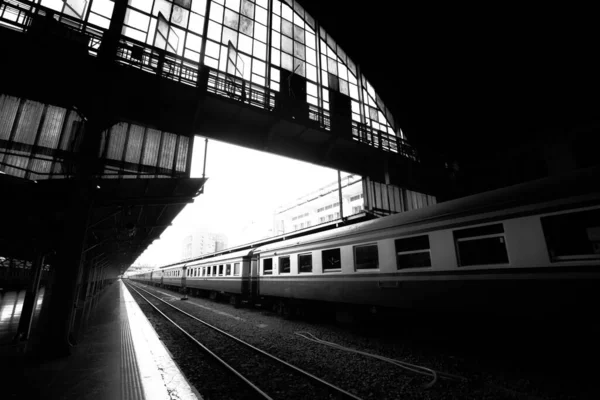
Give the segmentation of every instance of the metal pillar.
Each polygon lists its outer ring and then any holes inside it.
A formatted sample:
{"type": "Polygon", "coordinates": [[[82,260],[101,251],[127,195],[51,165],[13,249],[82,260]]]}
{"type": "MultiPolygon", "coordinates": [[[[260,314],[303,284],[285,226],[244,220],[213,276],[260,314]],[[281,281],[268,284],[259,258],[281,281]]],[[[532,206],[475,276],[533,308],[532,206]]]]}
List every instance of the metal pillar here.
{"type": "Polygon", "coordinates": [[[337,171],[338,179],[338,190],[339,200],[340,218],[342,219],[344,218],[343,209],[343,199],[342,192],[341,179],[341,175],[340,170],[337,171]]]}
{"type": "Polygon", "coordinates": [[[57,252],[58,261],[55,273],[55,279],[50,300],[50,314],[51,322],[46,330],[46,335],[43,339],[44,345],[50,356],[60,356],[70,354],[71,341],[70,334],[77,296],[77,286],[81,264],[85,229],[89,207],[89,202],[86,198],[85,192],[80,192],[81,196],[73,196],[73,201],[76,198],[81,200],[72,202],[72,213],[68,219],[61,248],[57,252]]]}
{"type": "Polygon", "coordinates": [[[24,341],[29,339],[36,303],[36,301],[39,290],[43,268],[44,260],[44,255],[39,250],[36,254],[32,267],[32,274],[30,282],[28,286],[23,305],[22,311],[16,336],[15,337],[15,341],[24,341]]]}

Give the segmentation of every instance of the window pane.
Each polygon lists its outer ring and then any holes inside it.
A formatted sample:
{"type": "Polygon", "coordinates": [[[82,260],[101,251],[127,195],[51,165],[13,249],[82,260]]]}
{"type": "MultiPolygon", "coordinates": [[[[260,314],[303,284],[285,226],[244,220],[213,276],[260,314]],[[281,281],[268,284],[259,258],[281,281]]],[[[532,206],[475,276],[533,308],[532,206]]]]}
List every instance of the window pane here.
{"type": "Polygon", "coordinates": [[[322,263],[324,271],[337,269],[341,269],[341,253],[339,248],[335,249],[326,250],[322,252],[322,263]]]}
{"type": "Polygon", "coordinates": [[[226,276],[230,276],[231,274],[231,264],[226,264],[226,270],[225,274],[226,276]]]}
{"type": "Polygon", "coordinates": [[[224,21],[224,25],[225,25],[233,29],[237,30],[239,25],[239,14],[231,10],[227,9],[225,11],[224,21]]]}
{"type": "Polygon", "coordinates": [[[596,259],[600,258],[600,210],[586,211],[545,217],[541,218],[542,225],[544,232],[549,253],[552,261],[560,261],[578,259],[596,259]]]}
{"type": "Polygon", "coordinates": [[[234,274],[235,276],[239,276],[240,272],[240,263],[235,263],[234,266],[234,274]]]}
{"type": "Polygon", "coordinates": [[[474,237],[488,235],[496,234],[500,234],[504,232],[503,225],[501,224],[496,224],[492,225],[488,225],[454,231],[454,235],[456,239],[474,237]]]}
{"type": "Polygon", "coordinates": [[[377,245],[366,245],[364,246],[357,246],[354,248],[355,258],[355,269],[378,269],[378,250],[377,245]]]}
{"type": "Polygon", "coordinates": [[[266,259],[264,260],[263,261],[263,274],[265,275],[269,275],[273,273],[272,259],[266,259]]]}
{"type": "Polygon", "coordinates": [[[306,254],[302,255],[299,255],[298,257],[299,273],[311,273],[312,271],[312,255],[310,254],[306,254]]]}
{"type": "Polygon", "coordinates": [[[462,266],[493,264],[499,264],[508,263],[508,257],[503,235],[497,237],[493,237],[469,240],[462,240],[458,241],[459,263],[462,266]]]}
{"type": "Polygon", "coordinates": [[[280,269],[280,273],[290,273],[290,257],[280,257],[279,260],[280,269]]]}
{"type": "Polygon", "coordinates": [[[242,0],[242,6],[241,13],[246,16],[250,18],[254,18],[254,5],[251,1],[247,0],[242,0]]]}
{"type": "Polygon", "coordinates": [[[429,251],[423,252],[403,254],[397,254],[397,269],[414,268],[431,267],[431,260],[430,253],[429,251]]]}
{"type": "Polygon", "coordinates": [[[419,250],[429,250],[430,248],[429,238],[428,235],[424,235],[420,236],[412,237],[408,238],[404,238],[395,240],[396,252],[403,252],[419,250]]]}
{"type": "Polygon", "coordinates": [[[253,29],[254,23],[250,18],[243,16],[241,17],[240,26],[240,31],[245,34],[252,36],[253,34],[253,29]]]}

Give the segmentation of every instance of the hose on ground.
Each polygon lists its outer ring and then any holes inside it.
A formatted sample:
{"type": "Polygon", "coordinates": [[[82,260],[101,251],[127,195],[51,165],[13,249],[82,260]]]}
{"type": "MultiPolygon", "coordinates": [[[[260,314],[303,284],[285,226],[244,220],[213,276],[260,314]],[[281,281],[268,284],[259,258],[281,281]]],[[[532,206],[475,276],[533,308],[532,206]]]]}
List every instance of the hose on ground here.
{"type": "Polygon", "coordinates": [[[350,348],[331,342],[323,340],[318,338],[310,332],[295,332],[295,334],[307,340],[320,344],[346,351],[378,359],[382,361],[390,363],[409,371],[426,376],[432,377],[431,381],[425,385],[425,388],[431,388],[438,380],[440,378],[463,381],[467,381],[467,379],[463,377],[442,372],[418,365],[366,352],[350,348]]]}

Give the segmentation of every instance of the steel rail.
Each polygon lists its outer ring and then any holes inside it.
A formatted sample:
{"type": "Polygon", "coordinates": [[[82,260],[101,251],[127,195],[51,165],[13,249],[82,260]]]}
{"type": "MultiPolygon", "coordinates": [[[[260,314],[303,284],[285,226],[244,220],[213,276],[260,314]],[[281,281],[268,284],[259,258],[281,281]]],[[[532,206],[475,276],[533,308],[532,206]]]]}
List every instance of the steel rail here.
{"type": "MultiPolygon", "coordinates": [[[[256,347],[212,325],[182,310],[163,300],[159,297],[146,290],[137,287],[142,291],[152,296],[158,300],[185,315],[220,333],[255,351],[272,359],[318,382],[323,385],[340,393],[349,398],[356,400],[361,400],[363,399],[318,377],[302,369],[256,347]]],[[[132,286],[134,284],[127,283],[132,286]]]]}
{"type": "MultiPolygon", "coordinates": [[[[253,383],[217,355],[196,339],[175,322],[162,312],[135,288],[133,287],[134,285],[128,283],[127,286],[133,290],[166,319],[170,322],[184,334],[195,343],[219,362],[225,367],[233,373],[245,383],[251,387],[255,391],[264,399],[273,400],[269,395],[264,392],[253,383]]],[[[154,295],[142,289],[141,290],[155,297],[154,295]]],[[[163,302],[167,305],[169,303],[163,302]]],[[[161,299],[158,300],[162,301],[161,299]]]]}

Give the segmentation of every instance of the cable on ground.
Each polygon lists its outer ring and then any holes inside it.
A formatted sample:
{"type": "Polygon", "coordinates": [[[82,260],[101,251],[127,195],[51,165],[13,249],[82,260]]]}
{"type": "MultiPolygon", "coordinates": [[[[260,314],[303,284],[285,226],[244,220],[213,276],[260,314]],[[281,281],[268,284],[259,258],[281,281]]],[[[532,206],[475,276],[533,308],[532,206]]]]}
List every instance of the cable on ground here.
{"type": "Polygon", "coordinates": [[[431,381],[425,385],[425,388],[430,388],[437,382],[439,378],[462,381],[464,382],[468,380],[463,377],[434,370],[429,368],[414,364],[362,351],[350,348],[331,342],[326,341],[318,338],[310,332],[295,332],[295,334],[307,340],[324,345],[338,349],[378,359],[382,361],[390,363],[407,370],[426,376],[432,377],[431,381]]]}

